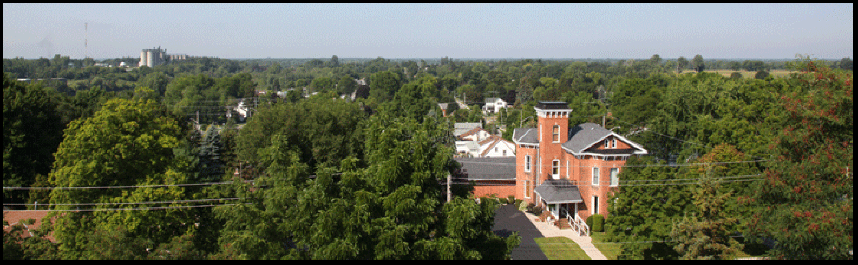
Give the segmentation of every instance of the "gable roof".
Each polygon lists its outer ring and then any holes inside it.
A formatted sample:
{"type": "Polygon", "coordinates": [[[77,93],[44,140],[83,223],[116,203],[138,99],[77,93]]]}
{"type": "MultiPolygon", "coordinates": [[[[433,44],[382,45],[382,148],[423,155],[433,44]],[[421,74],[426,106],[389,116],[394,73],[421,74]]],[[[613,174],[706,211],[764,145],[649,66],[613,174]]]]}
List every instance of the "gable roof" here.
{"type": "Polygon", "coordinates": [[[601,150],[598,152],[589,152],[587,153],[610,154],[646,154],[647,152],[643,147],[621,136],[594,123],[584,123],[576,126],[569,130],[569,140],[561,145],[562,148],[575,154],[579,154],[584,153],[586,149],[603,140],[610,136],[616,137],[622,141],[631,145],[634,149],[601,150]]]}
{"type": "Polygon", "coordinates": [[[528,144],[539,144],[538,128],[516,128],[514,130],[512,140],[517,144],[523,143],[528,144]]]}
{"type": "MultiPolygon", "coordinates": [[[[460,138],[476,134],[480,132],[481,131],[486,131],[480,127],[476,127],[478,128],[474,128],[458,136],[460,138]]],[[[488,133],[488,131],[485,132],[488,133]]]]}
{"type": "Polygon", "coordinates": [[[515,167],[516,157],[488,157],[486,158],[455,158],[454,160],[460,163],[467,173],[468,180],[515,180],[515,167]]]}
{"type": "Polygon", "coordinates": [[[459,136],[475,128],[481,128],[481,123],[455,123],[454,126],[454,136],[459,136]]]}
{"type": "Polygon", "coordinates": [[[513,144],[496,135],[492,135],[487,139],[481,142],[480,143],[481,146],[488,144],[488,145],[480,155],[480,157],[484,157],[493,147],[499,143],[504,142],[513,145],[513,155],[515,151],[513,144]]]}

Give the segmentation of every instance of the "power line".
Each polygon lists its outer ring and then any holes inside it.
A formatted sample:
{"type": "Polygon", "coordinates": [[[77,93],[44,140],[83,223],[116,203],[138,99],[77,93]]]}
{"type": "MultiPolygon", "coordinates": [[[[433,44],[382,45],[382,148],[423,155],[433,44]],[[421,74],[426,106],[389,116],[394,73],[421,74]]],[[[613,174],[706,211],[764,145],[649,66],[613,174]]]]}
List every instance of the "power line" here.
{"type": "Polygon", "coordinates": [[[207,186],[229,184],[233,183],[231,180],[226,182],[212,182],[208,183],[186,184],[172,184],[156,185],[134,186],[100,186],[78,187],[3,187],[4,190],[63,190],[86,189],[105,189],[128,188],[146,188],[169,187],[174,187],[197,186],[207,186]]]}
{"type": "Polygon", "coordinates": [[[153,204],[168,203],[170,204],[181,203],[204,202],[209,201],[232,200],[238,200],[243,198],[218,198],[214,199],[208,199],[186,200],[160,201],[141,202],[125,203],[81,203],[59,204],[36,204],[14,203],[5,203],[2,205],[23,206],[28,206],[33,205],[50,207],[51,206],[86,206],[109,205],[125,205],[148,204],[153,204]]]}
{"type": "MultiPolygon", "coordinates": [[[[616,166],[619,167],[626,168],[649,167],[672,167],[695,166],[715,165],[722,164],[747,163],[760,162],[764,162],[769,160],[761,159],[756,160],[735,161],[719,162],[704,162],[698,163],[668,164],[658,164],[636,165],[628,165],[616,166]]],[[[477,164],[483,164],[496,165],[507,166],[526,167],[526,165],[518,165],[513,163],[495,162],[461,161],[455,161],[460,163],[477,164]]],[[[593,166],[571,166],[559,165],[558,168],[593,168],[593,166]]],[[[613,160],[616,161],[626,161],[624,160],[613,160]]],[[[605,161],[610,162],[612,161],[606,160],[602,160],[605,161]]]]}
{"type": "MultiPolygon", "coordinates": [[[[66,210],[4,210],[4,212],[34,211],[40,211],[63,212],[85,212],[108,211],[126,211],[149,210],[166,210],[170,209],[193,208],[204,208],[222,206],[241,205],[239,204],[211,204],[207,205],[202,205],[180,206],[154,207],[125,208],[112,208],[98,209],[66,210]]],[[[251,203],[242,203],[245,204],[253,204],[251,203]]]]}

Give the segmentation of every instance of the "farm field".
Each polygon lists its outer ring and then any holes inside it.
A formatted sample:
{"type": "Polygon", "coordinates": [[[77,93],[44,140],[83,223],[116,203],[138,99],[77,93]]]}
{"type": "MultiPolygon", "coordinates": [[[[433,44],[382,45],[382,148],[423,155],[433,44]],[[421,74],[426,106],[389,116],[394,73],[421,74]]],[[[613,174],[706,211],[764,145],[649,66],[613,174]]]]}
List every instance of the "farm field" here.
{"type": "MultiPolygon", "coordinates": [[[[725,77],[729,77],[734,72],[739,72],[745,78],[749,79],[753,79],[757,71],[747,71],[743,70],[735,71],[727,69],[717,69],[715,70],[704,70],[704,72],[716,73],[720,74],[725,77]]],[[[797,71],[785,70],[772,70],[769,72],[771,76],[778,78],[788,77],[790,73],[793,73],[797,71]]],[[[682,72],[684,73],[695,72],[692,70],[686,70],[682,72]]]]}

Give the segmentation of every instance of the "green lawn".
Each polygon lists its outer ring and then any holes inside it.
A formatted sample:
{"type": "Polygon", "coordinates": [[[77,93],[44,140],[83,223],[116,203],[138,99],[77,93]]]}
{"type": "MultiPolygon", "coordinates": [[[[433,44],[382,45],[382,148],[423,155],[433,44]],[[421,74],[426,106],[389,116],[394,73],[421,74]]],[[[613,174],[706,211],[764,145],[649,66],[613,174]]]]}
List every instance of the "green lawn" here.
{"type": "Polygon", "coordinates": [[[550,260],[590,260],[590,258],[575,242],[568,238],[564,237],[550,237],[546,238],[534,238],[535,241],[539,246],[542,251],[547,257],[550,260]]]}
{"type": "Polygon", "coordinates": [[[618,255],[622,252],[622,243],[607,242],[605,232],[591,232],[591,236],[593,245],[609,260],[617,260],[618,255]]]}
{"type": "MultiPolygon", "coordinates": [[[[606,232],[592,232],[591,234],[592,242],[596,248],[600,250],[603,255],[609,260],[618,260],[618,256],[622,251],[622,244],[610,242],[606,241],[606,232]]],[[[744,248],[736,256],[736,258],[749,257],[764,257],[767,249],[763,244],[755,243],[746,243],[743,238],[737,238],[738,243],[744,243],[744,248]]]]}

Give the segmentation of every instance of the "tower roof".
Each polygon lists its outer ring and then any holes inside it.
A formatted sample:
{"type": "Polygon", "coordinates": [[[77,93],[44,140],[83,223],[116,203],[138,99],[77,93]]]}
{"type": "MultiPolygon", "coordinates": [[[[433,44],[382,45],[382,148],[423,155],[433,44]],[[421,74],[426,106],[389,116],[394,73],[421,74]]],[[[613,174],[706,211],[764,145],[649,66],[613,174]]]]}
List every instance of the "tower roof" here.
{"type": "Polygon", "coordinates": [[[565,102],[555,102],[541,101],[534,107],[545,110],[564,109],[569,109],[568,104],[565,102]]]}

